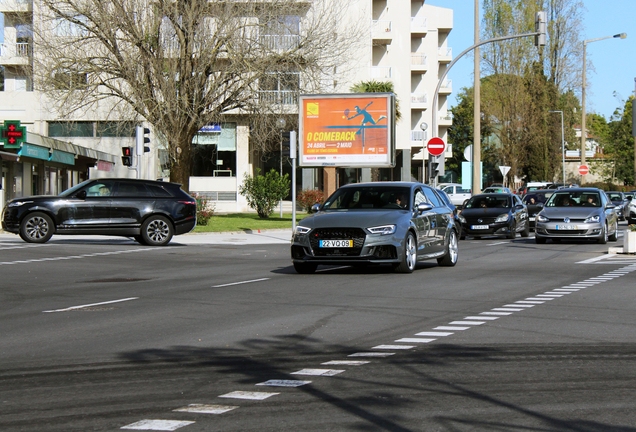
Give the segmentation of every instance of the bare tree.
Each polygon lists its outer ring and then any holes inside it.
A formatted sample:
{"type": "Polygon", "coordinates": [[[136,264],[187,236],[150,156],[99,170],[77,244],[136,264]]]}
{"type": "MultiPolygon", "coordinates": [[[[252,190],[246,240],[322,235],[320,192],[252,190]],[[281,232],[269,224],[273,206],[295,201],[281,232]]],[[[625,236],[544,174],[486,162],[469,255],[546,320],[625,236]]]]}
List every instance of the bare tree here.
{"type": "Polygon", "coordinates": [[[344,6],[331,1],[263,0],[110,0],[41,0],[39,9],[34,11],[35,81],[39,90],[45,91],[60,113],[115,111],[129,119],[146,119],[164,139],[172,162],[170,178],[188,188],[191,165],[192,140],[202,126],[221,121],[225,114],[247,115],[257,112],[266,116],[265,106],[275,111],[267,97],[268,79],[283,74],[303,76],[304,84],[311,88],[324,81],[325,71],[331,72],[355,42],[355,33],[344,32],[340,22],[344,6]]]}

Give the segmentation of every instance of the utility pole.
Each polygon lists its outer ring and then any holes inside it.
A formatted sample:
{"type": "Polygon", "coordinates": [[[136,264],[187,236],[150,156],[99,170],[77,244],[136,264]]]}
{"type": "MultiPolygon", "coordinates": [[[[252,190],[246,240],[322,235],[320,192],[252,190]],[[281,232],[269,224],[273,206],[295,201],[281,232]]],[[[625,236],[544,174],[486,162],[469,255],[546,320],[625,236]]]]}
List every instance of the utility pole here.
{"type": "MultiPolygon", "coordinates": [[[[479,47],[476,46],[474,52],[474,133],[472,163],[473,164],[472,175],[472,193],[477,194],[481,193],[481,180],[482,176],[481,169],[481,150],[480,146],[481,132],[480,84],[480,54],[479,47]]],[[[475,0],[474,25],[474,44],[479,45],[479,0],[475,0]]]]}

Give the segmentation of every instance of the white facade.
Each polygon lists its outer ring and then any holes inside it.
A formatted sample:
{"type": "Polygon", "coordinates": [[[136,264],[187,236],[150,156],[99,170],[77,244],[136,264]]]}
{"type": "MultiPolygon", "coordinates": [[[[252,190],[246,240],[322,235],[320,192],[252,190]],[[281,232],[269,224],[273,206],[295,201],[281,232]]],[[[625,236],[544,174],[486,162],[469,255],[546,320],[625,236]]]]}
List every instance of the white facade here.
{"type": "MultiPolygon", "coordinates": [[[[449,79],[441,86],[437,113],[432,113],[433,97],[438,80],[452,59],[452,48],[447,45],[448,34],[452,30],[453,12],[449,9],[426,5],[425,1],[393,0],[355,0],[349,3],[347,15],[341,17],[343,26],[350,22],[368,22],[368,32],[362,36],[361,47],[346,60],[350,74],[339,76],[332,92],[348,92],[352,84],[362,81],[393,81],[402,117],[396,126],[396,144],[403,157],[396,171],[400,173],[398,180],[410,180],[411,174],[421,179],[423,166],[428,155],[425,149],[426,140],[436,135],[447,141],[447,129],[452,124],[446,100],[453,90],[449,79]],[[439,133],[432,131],[432,115],[438,116],[439,133]],[[425,132],[419,127],[423,122],[429,125],[425,132]]],[[[33,90],[29,69],[33,64],[32,41],[25,41],[19,36],[18,25],[33,16],[33,3],[25,0],[0,0],[0,11],[4,13],[4,42],[0,48],[0,63],[4,68],[4,85],[0,95],[0,122],[17,119],[31,133],[47,137],[51,135],[51,123],[60,120],[45,95],[33,90]]],[[[110,163],[96,163],[88,172],[89,177],[128,177],[155,178],[166,175],[160,169],[159,149],[152,133],[151,150],[139,158],[138,172],[121,165],[121,146],[134,146],[134,136],[102,137],[98,130],[104,121],[134,121],[134,119],[108,117],[105,110],[98,110],[77,115],[73,120],[89,131],[91,122],[95,131],[94,136],[56,136],[58,140],[65,141],[109,155],[110,163]]],[[[226,120],[235,127],[235,162],[226,167],[221,159],[213,175],[193,176],[190,180],[190,192],[206,194],[214,203],[217,211],[228,212],[248,211],[246,200],[236,192],[245,175],[251,175],[258,164],[250,153],[249,126],[245,118],[237,116],[226,120]]],[[[14,163],[4,160],[2,169],[7,172],[7,164],[14,163]]],[[[76,173],[68,177],[82,180],[76,173]]],[[[310,178],[304,171],[300,178],[310,178]]],[[[296,101],[292,97],[290,107],[296,101]]]]}

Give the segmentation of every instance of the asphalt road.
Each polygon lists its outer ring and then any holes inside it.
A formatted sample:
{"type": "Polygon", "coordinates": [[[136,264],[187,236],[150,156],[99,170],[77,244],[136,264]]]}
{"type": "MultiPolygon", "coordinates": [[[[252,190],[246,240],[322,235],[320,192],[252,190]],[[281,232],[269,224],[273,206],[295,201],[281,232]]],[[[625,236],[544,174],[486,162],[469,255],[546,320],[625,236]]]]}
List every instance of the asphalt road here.
{"type": "Polygon", "coordinates": [[[0,235],[0,431],[104,431],[133,430],[236,431],[636,431],[636,318],[636,256],[606,254],[609,246],[580,242],[535,244],[533,238],[509,240],[494,237],[460,242],[459,262],[455,268],[441,268],[434,262],[420,263],[413,275],[394,274],[387,268],[320,267],[315,275],[296,275],[289,259],[288,232],[237,236],[180,236],[165,248],[147,248],[127,239],[55,237],[46,245],[28,245],[15,236],[0,235]]]}

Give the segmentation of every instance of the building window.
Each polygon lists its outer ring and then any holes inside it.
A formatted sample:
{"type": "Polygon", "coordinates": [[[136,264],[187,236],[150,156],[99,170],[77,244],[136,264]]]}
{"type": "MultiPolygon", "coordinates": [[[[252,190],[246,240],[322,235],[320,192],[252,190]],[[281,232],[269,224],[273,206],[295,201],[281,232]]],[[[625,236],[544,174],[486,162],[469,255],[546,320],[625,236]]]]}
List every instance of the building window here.
{"type": "Polygon", "coordinates": [[[136,133],[136,125],[134,122],[122,121],[102,121],[96,123],[96,129],[95,127],[97,137],[134,137],[136,133]]]}
{"type": "Polygon", "coordinates": [[[94,137],[93,122],[83,121],[78,121],[74,122],[48,122],[49,130],[49,137],[94,137]]]}
{"type": "Polygon", "coordinates": [[[202,128],[193,140],[192,147],[192,176],[236,177],[236,123],[225,123],[212,125],[202,128]]]}
{"type": "Polygon", "coordinates": [[[53,79],[53,83],[56,89],[60,90],[64,90],[83,89],[87,87],[88,82],[87,73],[73,72],[65,71],[67,72],[55,72],[53,79]]]}
{"type": "Polygon", "coordinates": [[[0,66],[0,91],[5,91],[4,88],[5,73],[5,69],[4,66],[0,66]]]}
{"type": "Polygon", "coordinates": [[[300,74],[297,72],[276,72],[274,73],[267,73],[259,82],[259,91],[261,102],[280,104],[298,104],[298,94],[300,87],[300,74]]]}

